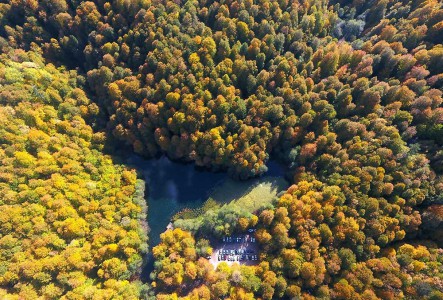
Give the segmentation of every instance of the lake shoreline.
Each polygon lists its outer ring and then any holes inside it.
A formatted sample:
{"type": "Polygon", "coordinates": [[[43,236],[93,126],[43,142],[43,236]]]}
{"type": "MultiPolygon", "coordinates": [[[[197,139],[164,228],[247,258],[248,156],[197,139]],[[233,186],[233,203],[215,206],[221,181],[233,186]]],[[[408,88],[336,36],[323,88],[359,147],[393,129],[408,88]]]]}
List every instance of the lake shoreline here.
{"type": "Polygon", "coordinates": [[[286,182],[285,175],[285,167],[274,160],[268,162],[268,171],[258,176],[244,180],[233,178],[225,171],[221,170],[212,171],[207,168],[195,165],[193,161],[172,160],[166,155],[160,155],[155,158],[147,159],[135,153],[122,151],[128,149],[120,149],[113,154],[116,162],[136,170],[138,179],[144,181],[144,198],[142,210],[146,210],[146,217],[144,221],[140,220],[142,228],[146,228],[148,243],[140,273],[140,279],[144,282],[150,282],[149,275],[154,267],[152,248],[160,243],[160,234],[167,230],[167,226],[176,214],[185,209],[199,209],[212,194],[221,189],[229,182],[244,188],[244,193],[237,196],[232,195],[235,188],[229,191],[231,195],[223,198],[222,205],[241,196],[260,182],[270,178],[279,178],[286,182]]]}

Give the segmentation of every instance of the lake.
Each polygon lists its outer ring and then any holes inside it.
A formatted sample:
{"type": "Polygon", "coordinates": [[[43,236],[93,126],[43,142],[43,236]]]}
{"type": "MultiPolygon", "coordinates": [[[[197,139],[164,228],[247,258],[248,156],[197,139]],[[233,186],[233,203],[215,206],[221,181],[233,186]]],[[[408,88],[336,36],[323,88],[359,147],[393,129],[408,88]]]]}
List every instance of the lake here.
{"type": "MultiPolygon", "coordinates": [[[[165,156],[158,159],[153,159],[147,160],[137,155],[131,155],[125,159],[127,165],[136,168],[146,182],[146,194],[148,205],[148,224],[150,228],[149,239],[150,248],[156,245],[160,242],[160,234],[165,231],[170,219],[178,212],[185,208],[196,208],[202,205],[216,188],[222,185],[225,181],[230,180],[228,175],[224,172],[220,172],[216,173],[198,169],[192,163],[186,164],[171,161],[165,156]]],[[[271,161],[267,163],[268,171],[261,177],[283,177],[285,171],[283,167],[275,161],[271,161]]],[[[254,183],[254,179],[237,183],[245,187],[254,183]]]]}
{"type": "MultiPolygon", "coordinates": [[[[160,158],[147,160],[137,155],[133,154],[124,159],[125,164],[136,169],[146,182],[146,189],[145,196],[147,200],[148,208],[148,217],[147,219],[150,230],[149,235],[149,249],[160,243],[160,234],[165,231],[167,226],[174,215],[185,208],[196,208],[201,206],[215,190],[216,195],[220,194],[220,188],[227,187],[232,188],[232,191],[228,191],[224,198],[234,197],[234,195],[240,195],[248,191],[252,185],[257,184],[257,179],[252,179],[240,182],[231,180],[226,172],[212,172],[199,169],[195,167],[193,163],[186,164],[172,161],[165,156],[160,158]]],[[[260,177],[262,179],[267,177],[275,179],[277,177],[283,178],[285,171],[282,165],[273,160],[267,163],[268,171],[260,177]]],[[[142,278],[146,276],[152,269],[152,261],[150,261],[143,271],[142,278]]]]}

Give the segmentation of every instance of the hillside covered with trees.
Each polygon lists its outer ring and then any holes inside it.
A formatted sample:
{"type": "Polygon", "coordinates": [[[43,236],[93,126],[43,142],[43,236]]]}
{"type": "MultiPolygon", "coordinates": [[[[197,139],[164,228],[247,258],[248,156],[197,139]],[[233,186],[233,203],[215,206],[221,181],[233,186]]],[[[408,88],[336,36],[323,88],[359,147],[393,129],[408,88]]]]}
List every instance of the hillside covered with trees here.
{"type": "Polygon", "coordinates": [[[443,299],[443,2],[436,0],[382,0],[366,1],[314,0],[274,1],[232,0],[222,1],[200,0],[177,1],[147,0],[85,1],[14,0],[0,2],[0,160],[0,296],[9,299],[130,299],[154,297],[168,299],[443,299]],[[248,212],[221,207],[205,213],[196,227],[165,231],[160,244],[153,248],[154,271],[143,285],[138,276],[146,248],[143,189],[134,172],[113,162],[106,154],[124,146],[149,159],[165,153],[170,159],[194,163],[211,171],[225,171],[240,181],[265,173],[271,154],[289,169],[291,185],[273,206],[248,212]],[[206,258],[212,251],[209,241],[212,234],[229,234],[254,227],[261,250],[258,266],[220,265],[215,271],[206,258]]]}
{"type": "Polygon", "coordinates": [[[142,263],[142,255],[146,248],[146,231],[142,226],[145,215],[143,192],[143,182],[137,182],[136,173],[113,163],[110,157],[101,153],[103,146],[103,134],[94,132],[85,122],[85,117],[93,117],[98,109],[77,86],[77,75],[75,71],[69,72],[44,63],[39,53],[14,50],[0,56],[0,99],[1,103],[0,112],[0,195],[0,299],[59,299],[63,296],[67,299],[81,299],[92,295],[96,298],[139,298],[142,291],[142,282],[134,280],[142,263]]]}

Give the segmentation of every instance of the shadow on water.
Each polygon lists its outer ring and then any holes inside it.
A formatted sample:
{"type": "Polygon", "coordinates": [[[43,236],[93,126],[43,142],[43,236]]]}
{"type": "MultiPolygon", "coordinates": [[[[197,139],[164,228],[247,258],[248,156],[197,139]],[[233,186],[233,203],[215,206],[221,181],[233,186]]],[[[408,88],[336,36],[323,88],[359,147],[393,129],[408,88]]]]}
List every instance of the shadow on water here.
{"type": "Polygon", "coordinates": [[[127,164],[132,167],[135,167],[143,176],[146,183],[146,193],[148,204],[148,223],[151,230],[149,236],[149,243],[153,246],[157,245],[160,241],[160,234],[165,231],[170,219],[178,212],[185,208],[194,208],[198,207],[207,199],[209,191],[224,181],[227,177],[226,173],[214,173],[197,170],[193,164],[185,164],[173,162],[164,156],[158,159],[146,160],[138,156],[134,155],[127,158],[127,164]]]}
{"type": "MultiPolygon", "coordinates": [[[[141,278],[144,281],[148,280],[150,272],[154,269],[152,254],[152,247],[159,244],[160,240],[160,234],[165,231],[167,226],[174,215],[185,208],[191,209],[200,207],[208,198],[210,193],[225,182],[230,177],[224,172],[220,172],[216,173],[198,169],[191,163],[187,164],[171,161],[165,156],[155,159],[147,160],[135,154],[120,156],[128,167],[135,168],[146,182],[146,190],[145,194],[148,204],[148,215],[147,219],[150,230],[149,235],[149,253],[147,258],[147,262],[142,271],[141,278]]],[[[275,161],[271,161],[267,163],[268,169],[264,176],[283,177],[285,171],[283,166],[275,161]]]]}

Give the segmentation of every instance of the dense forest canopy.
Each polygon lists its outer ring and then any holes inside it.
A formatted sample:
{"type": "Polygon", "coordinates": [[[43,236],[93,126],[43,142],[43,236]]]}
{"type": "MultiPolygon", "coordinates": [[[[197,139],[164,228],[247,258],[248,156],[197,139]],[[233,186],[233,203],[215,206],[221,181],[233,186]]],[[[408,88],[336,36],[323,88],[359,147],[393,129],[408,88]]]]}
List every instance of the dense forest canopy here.
{"type": "Polygon", "coordinates": [[[172,1],[150,0],[82,1],[14,0],[0,2],[0,119],[0,207],[0,296],[9,299],[82,299],[155,298],[162,299],[294,299],[443,299],[443,97],[443,2],[436,0],[376,0],[372,1],[282,0],[172,1]],[[116,164],[103,151],[111,151],[121,144],[150,159],[164,153],[171,159],[190,162],[213,171],[226,171],[234,178],[247,179],[264,173],[271,154],[290,169],[292,185],[273,206],[252,212],[230,207],[214,208],[203,216],[200,227],[171,229],[162,235],[162,243],[154,248],[155,268],[148,285],[137,281],[141,260],[147,246],[142,222],[144,211],[143,192],[134,172],[116,164]],[[206,258],[212,251],[209,241],[213,233],[220,235],[245,230],[253,226],[261,249],[259,266],[220,265],[214,270],[206,258]]]}
{"type": "Polygon", "coordinates": [[[103,133],[94,133],[83,117],[95,115],[97,107],[77,85],[77,74],[46,64],[38,53],[13,50],[0,56],[0,140],[0,211],[0,298],[5,299],[58,299],[63,296],[67,299],[80,299],[89,294],[95,297],[122,298],[136,298],[140,296],[142,282],[128,281],[138,273],[142,262],[142,254],[146,248],[146,233],[140,221],[144,218],[143,184],[137,181],[135,172],[113,164],[111,158],[101,153],[103,146],[103,133]]]}

